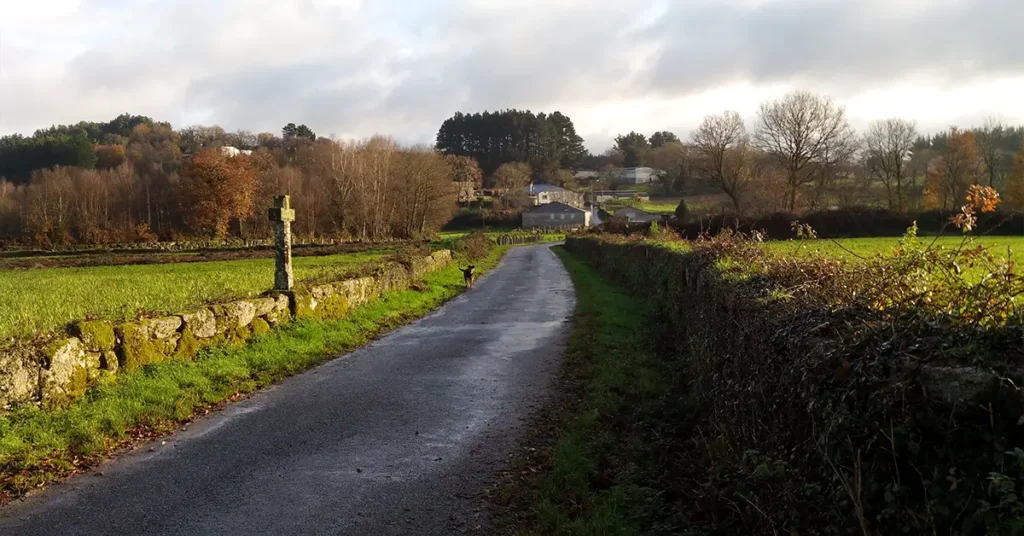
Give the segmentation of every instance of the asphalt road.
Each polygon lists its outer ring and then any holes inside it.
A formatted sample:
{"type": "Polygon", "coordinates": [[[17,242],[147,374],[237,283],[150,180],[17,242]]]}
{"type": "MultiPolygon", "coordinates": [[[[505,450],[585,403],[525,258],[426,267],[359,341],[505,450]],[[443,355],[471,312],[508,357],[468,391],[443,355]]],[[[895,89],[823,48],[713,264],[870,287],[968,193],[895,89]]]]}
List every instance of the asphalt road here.
{"type": "Polygon", "coordinates": [[[547,245],[513,248],[500,266],[469,291],[424,318],[361,349],[296,376],[193,424],[165,441],[147,445],[76,478],[0,509],[0,535],[212,534],[459,534],[473,531],[487,519],[474,512],[474,503],[515,445],[524,418],[545,393],[564,348],[574,297],[567,273],[547,245]]]}

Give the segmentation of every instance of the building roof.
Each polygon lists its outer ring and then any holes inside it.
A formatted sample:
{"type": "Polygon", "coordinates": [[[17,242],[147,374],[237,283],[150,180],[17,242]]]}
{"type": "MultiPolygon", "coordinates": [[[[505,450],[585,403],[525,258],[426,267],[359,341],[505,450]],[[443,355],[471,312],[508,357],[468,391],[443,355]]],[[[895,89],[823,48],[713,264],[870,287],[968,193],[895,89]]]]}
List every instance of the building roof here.
{"type": "Polygon", "coordinates": [[[554,202],[532,207],[525,212],[532,213],[568,213],[573,212],[584,213],[587,211],[559,202],[554,202]]]}
{"type": "Polygon", "coordinates": [[[564,188],[555,185],[545,184],[532,184],[524,188],[528,193],[533,194],[543,192],[571,192],[564,188]]]}

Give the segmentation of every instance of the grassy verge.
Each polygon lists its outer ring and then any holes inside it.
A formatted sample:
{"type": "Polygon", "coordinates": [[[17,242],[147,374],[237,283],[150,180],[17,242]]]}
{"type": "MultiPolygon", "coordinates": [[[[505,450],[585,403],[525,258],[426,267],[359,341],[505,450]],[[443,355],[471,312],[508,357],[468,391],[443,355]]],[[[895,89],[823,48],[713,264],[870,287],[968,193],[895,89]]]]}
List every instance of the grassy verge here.
{"type": "Polygon", "coordinates": [[[654,341],[646,328],[652,312],[647,305],[608,283],[601,275],[561,248],[555,248],[574,281],[577,299],[574,331],[565,357],[562,384],[575,391],[564,397],[552,430],[545,432],[558,438],[548,450],[543,447],[544,438],[532,441],[537,447],[526,451],[546,451],[550,454],[519,459],[512,473],[523,476],[499,492],[502,502],[528,509],[527,513],[498,514],[509,533],[536,535],[674,533],[663,521],[668,502],[656,484],[661,466],[658,435],[664,419],[678,415],[679,409],[669,408],[673,374],[654,352],[654,341]],[[513,517],[517,527],[506,526],[513,517]]]}
{"type": "MultiPolygon", "coordinates": [[[[460,293],[464,287],[461,274],[456,263],[449,267],[425,275],[423,289],[388,292],[380,299],[355,309],[344,319],[297,322],[243,346],[207,348],[194,360],[171,361],[150,365],[138,371],[120,375],[115,382],[99,386],[69,408],[57,412],[26,408],[0,418],[0,502],[80,471],[135,441],[163,435],[216,405],[280,380],[366,343],[379,334],[415,319],[460,293]]],[[[474,262],[482,273],[496,266],[507,248],[495,248],[487,257],[474,262]]]]}
{"type": "MultiPolygon", "coordinates": [[[[57,331],[71,321],[87,318],[126,320],[133,319],[141,312],[180,312],[217,300],[254,296],[268,289],[274,273],[274,262],[270,259],[243,260],[166,264],[0,271],[0,339],[57,331]]],[[[390,251],[375,250],[366,252],[318,257],[298,257],[293,260],[297,282],[337,280],[383,258],[390,251]]]]}

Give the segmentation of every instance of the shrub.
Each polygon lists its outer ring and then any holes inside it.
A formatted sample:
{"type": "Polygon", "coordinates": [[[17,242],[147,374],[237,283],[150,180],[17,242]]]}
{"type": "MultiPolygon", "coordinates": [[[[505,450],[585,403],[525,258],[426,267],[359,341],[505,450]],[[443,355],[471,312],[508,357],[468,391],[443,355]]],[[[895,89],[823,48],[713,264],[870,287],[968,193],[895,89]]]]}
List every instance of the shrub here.
{"type": "Polygon", "coordinates": [[[454,242],[452,250],[456,253],[463,255],[470,260],[476,260],[487,256],[490,252],[494,244],[483,231],[474,231],[468,235],[454,242]]]}
{"type": "Polygon", "coordinates": [[[689,210],[684,199],[680,199],[680,201],[675,210],[675,215],[677,222],[681,225],[686,223],[689,218],[689,210]]]}

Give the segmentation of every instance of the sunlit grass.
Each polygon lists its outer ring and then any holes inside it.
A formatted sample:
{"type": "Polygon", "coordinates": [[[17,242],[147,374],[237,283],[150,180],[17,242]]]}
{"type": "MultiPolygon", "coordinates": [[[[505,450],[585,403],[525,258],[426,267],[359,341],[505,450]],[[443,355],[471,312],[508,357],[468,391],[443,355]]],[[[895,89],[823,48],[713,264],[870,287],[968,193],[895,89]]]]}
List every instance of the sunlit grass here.
{"type": "MultiPolygon", "coordinates": [[[[232,298],[255,296],[273,287],[274,258],[258,259],[182,263],[0,271],[0,338],[54,332],[72,321],[85,318],[128,319],[136,317],[139,312],[182,312],[208,302],[232,298]]],[[[387,249],[366,252],[316,257],[298,257],[293,260],[296,282],[335,279],[386,256],[387,249]]]]}
{"type": "MultiPolygon", "coordinates": [[[[891,253],[901,239],[890,237],[874,237],[872,238],[855,238],[831,240],[827,239],[775,241],[766,242],[765,247],[774,252],[786,254],[809,255],[820,254],[852,260],[891,253]]],[[[970,246],[981,245],[1004,257],[1010,258],[1016,263],[1024,263],[1024,237],[988,236],[969,239],[966,244],[970,246]]],[[[932,245],[943,250],[952,250],[965,244],[963,236],[945,236],[937,238],[929,237],[918,237],[919,243],[925,246],[932,245]]]]}

